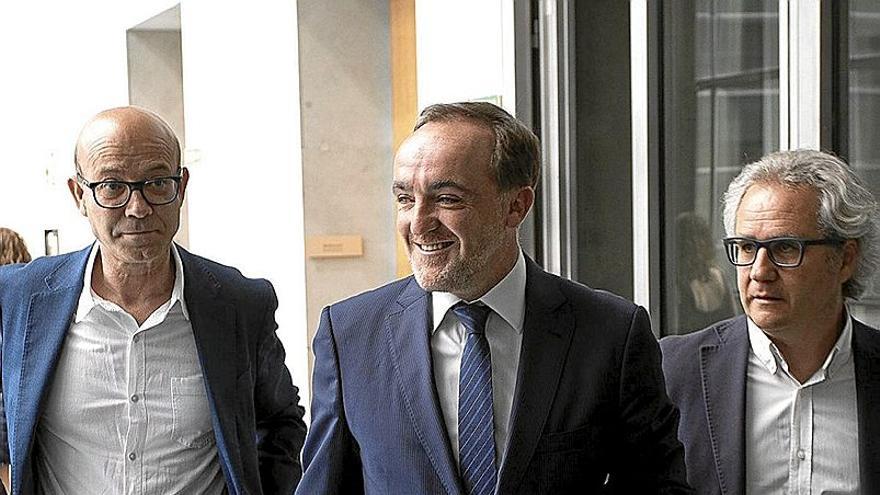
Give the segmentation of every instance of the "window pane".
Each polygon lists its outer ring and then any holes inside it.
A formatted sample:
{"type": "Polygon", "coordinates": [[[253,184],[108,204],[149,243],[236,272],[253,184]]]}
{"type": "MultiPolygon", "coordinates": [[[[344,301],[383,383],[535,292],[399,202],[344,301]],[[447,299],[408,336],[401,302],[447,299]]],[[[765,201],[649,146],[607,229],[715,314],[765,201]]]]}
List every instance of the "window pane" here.
{"type": "Polygon", "coordinates": [[[745,164],[778,147],[779,127],[779,33],[778,2],[759,0],[728,1],[712,0],[665,2],[663,71],[664,83],[663,159],[663,249],[661,253],[663,282],[661,334],[687,333],[741,312],[735,291],[735,271],[726,260],[721,239],[723,235],[721,197],[730,181],[745,164]]]}
{"type": "MultiPolygon", "coordinates": [[[[849,7],[848,45],[849,49],[849,96],[848,100],[849,128],[848,146],[850,163],[865,180],[876,197],[880,198],[880,128],[880,4],[875,0],[850,0],[849,7]]],[[[857,303],[849,305],[857,317],[866,322],[875,326],[880,324],[880,276],[875,281],[874,288],[857,303]]]]}

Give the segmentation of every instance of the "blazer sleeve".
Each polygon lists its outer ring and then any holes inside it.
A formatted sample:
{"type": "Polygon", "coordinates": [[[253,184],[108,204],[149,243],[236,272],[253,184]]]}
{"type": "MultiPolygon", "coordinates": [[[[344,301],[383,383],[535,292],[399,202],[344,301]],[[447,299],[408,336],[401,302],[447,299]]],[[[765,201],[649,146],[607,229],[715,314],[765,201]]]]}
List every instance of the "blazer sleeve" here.
{"type": "Polygon", "coordinates": [[[620,373],[620,402],[619,406],[623,440],[614,469],[609,478],[610,493],[623,494],[637,493],[676,494],[694,494],[687,481],[683,447],[677,437],[679,414],[667,395],[661,367],[661,358],[658,344],[651,330],[649,318],[644,309],[640,307],[634,312],[624,348],[620,373]]]}
{"type": "MultiPolygon", "coordinates": [[[[0,468],[3,468],[10,463],[10,457],[8,445],[7,424],[5,410],[5,401],[3,392],[2,371],[3,355],[2,351],[3,347],[3,330],[2,307],[0,307],[0,468]]],[[[4,495],[2,483],[0,483],[0,495],[4,495]]],[[[1,279],[0,284],[5,283],[1,279]]]]}
{"type": "Polygon", "coordinates": [[[315,494],[363,493],[363,478],[358,446],[347,425],[342,392],[342,379],[339,358],[333,332],[330,308],[325,308],[322,313],[318,329],[313,342],[314,360],[312,402],[312,421],[303,453],[305,471],[297,492],[302,495],[315,494]]]}
{"type": "MultiPolygon", "coordinates": [[[[0,305],[0,469],[8,469],[10,461],[10,457],[8,445],[7,424],[5,409],[5,400],[3,392],[2,370],[4,341],[3,340],[3,318],[2,305],[0,305]]],[[[7,283],[5,279],[5,273],[0,273],[0,287],[7,283]]],[[[6,495],[7,492],[3,483],[0,483],[0,495],[6,495]]]]}
{"type": "Polygon", "coordinates": [[[270,302],[266,312],[266,326],[264,335],[258,346],[258,366],[254,393],[258,459],[262,491],[266,494],[289,494],[293,492],[302,474],[302,469],[299,457],[306,432],[306,427],[303,419],[304,409],[299,403],[298,388],[293,385],[289,372],[285,365],[285,353],[282,345],[275,332],[277,325],[274,318],[278,300],[270,286],[270,302]]]}

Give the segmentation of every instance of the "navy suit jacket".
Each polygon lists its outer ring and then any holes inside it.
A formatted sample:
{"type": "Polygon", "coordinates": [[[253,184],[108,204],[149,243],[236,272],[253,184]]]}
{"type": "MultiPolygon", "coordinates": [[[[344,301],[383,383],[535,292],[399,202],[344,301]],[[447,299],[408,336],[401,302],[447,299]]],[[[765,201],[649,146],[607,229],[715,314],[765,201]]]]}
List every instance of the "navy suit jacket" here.
{"type": "MultiPolygon", "coordinates": [[[[278,304],[269,281],[246,279],[239,271],[191,254],[179,247],[185,278],[184,293],[204,378],[219,459],[230,494],[292,493],[301,475],[299,456],[305,433],[298,393],[284,364],[284,350],[275,333],[274,312],[278,304]]],[[[84,272],[89,252],[88,248],[78,252],[53,257],[39,258],[28,264],[0,267],[0,329],[2,333],[2,387],[14,494],[33,492],[31,450],[43,400],[51,383],[56,364],[83,288],[84,272]]],[[[86,418],[70,418],[81,422],[86,418]]]]}
{"type": "MultiPolygon", "coordinates": [[[[682,412],[678,435],[685,447],[689,481],[699,494],[713,495],[717,494],[730,495],[745,493],[745,415],[747,362],[750,346],[745,315],[715,324],[698,332],[686,335],[665,337],[661,342],[664,371],[670,396],[682,412]]],[[[880,332],[853,319],[852,341],[857,397],[861,493],[869,494],[880,493],[880,410],[877,406],[880,402],[880,332]]]]}
{"type": "MultiPolygon", "coordinates": [[[[691,493],[685,482],[682,447],[676,438],[677,413],[665,393],[658,348],[645,310],[616,296],[591,289],[544,272],[532,260],[527,260],[526,307],[522,346],[507,451],[499,471],[498,493],[656,493],[691,493]]],[[[371,493],[375,494],[464,493],[451,449],[434,382],[430,345],[431,321],[430,297],[411,276],[325,308],[314,342],[315,365],[313,379],[312,422],[304,450],[305,471],[297,494],[371,493]]]]}

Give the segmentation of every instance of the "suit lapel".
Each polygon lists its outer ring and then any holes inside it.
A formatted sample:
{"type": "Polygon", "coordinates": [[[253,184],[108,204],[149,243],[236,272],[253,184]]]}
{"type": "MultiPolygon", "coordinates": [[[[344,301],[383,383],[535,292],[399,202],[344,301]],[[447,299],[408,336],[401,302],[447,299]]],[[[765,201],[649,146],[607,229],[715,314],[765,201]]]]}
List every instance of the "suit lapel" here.
{"type": "Polygon", "coordinates": [[[560,290],[556,280],[527,257],[526,309],[519,366],[511,420],[510,436],[499,476],[498,493],[515,492],[530,461],[541,435],[555,395],[573,334],[573,318],[569,309],[564,305],[567,300],[560,290]]]}
{"type": "Polygon", "coordinates": [[[857,398],[860,478],[861,478],[861,493],[877,493],[880,488],[880,410],[876,407],[880,400],[880,332],[853,319],[853,348],[857,398]]]}
{"type": "Polygon", "coordinates": [[[198,258],[178,247],[184,271],[184,296],[190,318],[199,359],[206,386],[215,436],[223,470],[234,491],[240,493],[242,489],[239,484],[242,474],[240,470],[241,462],[235,426],[234,406],[239,399],[236,395],[237,359],[236,352],[240,349],[235,325],[236,317],[233,304],[223,299],[219,282],[198,258]]]}
{"type": "Polygon", "coordinates": [[[15,350],[21,357],[21,366],[12,373],[13,383],[17,382],[15,395],[7,403],[10,407],[8,417],[15,419],[9,426],[9,436],[14,442],[9,446],[14,478],[18,490],[22,489],[21,483],[25,469],[29,469],[30,451],[41,405],[52,377],[65,336],[70,326],[83,285],[85,265],[90,252],[89,248],[70,255],[45,281],[48,290],[33,294],[30,301],[26,326],[20,349],[15,350]]]}
{"type": "Polygon", "coordinates": [[[720,344],[700,347],[700,363],[702,387],[707,416],[709,440],[712,446],[717,474],[723,494],[738,494],[744,492],[745,463],[745,406],[747,361],[749,346],[746,318],[741,317],[719,326],[716,330],[720,344]]]}
{"type": "Polygon", "coordinates": [[[431,327],[429,306],[430,296],[412,279],[398,299],[399,310],[390,314],[386,320],[385,329],[392,362],[408,415],[412,421],[420,442],[445,488],[449,494],[460,494],[462,489],[441,411],[434,381],[430,342],[431,327]]]}

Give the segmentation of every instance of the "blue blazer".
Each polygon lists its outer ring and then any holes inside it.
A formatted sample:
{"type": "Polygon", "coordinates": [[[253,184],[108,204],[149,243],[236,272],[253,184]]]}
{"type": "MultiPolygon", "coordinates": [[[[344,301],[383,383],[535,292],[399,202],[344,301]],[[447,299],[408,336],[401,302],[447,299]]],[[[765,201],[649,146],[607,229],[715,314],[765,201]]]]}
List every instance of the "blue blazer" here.
{"type": "MultiPolygon", "coordinates": [[[[663,369],[666,376],[669,395],[681,411],[679,436],[685,447],[689,481],[699,494],[745,494],[745,424],[746,374],[750,346],[745,315],[715,324],[701,331],[686,335],[665,337],[660,343],[663,354],[663,369]]],[[[877,406],[880,402],[880,332],[853,319],[852,342],[857,396],[861,493],[880,493],[880,410],[877,406]]]]}
{"type": "MultiPolygon", "coordinates": [[[[301,474],[299,454],[305,436],[304,411],[284,363],[284,350],[275,333],[274,312],[278,304],[269,281],[246,279],[239,271],[191,254],[179,247],[186,282],[184,292],[203,374],[221,466],[230,494],[292,493],[301,474]]],[[[31,451],[35,429],[44,399],[83,287],[84,272],[89,252],[89,248],[77,252],[53,257],[39,258],[26,265],[0,267],[0,329],[2,333],[2,385],[8,441],[8,451],[12,467],[12,492],[16,494],[33,492],[31,451]]]]}
{"type": "MultiPolygon", "coordinates": [[[[507,451],[499,470],[498,493],[688,493],[682,447],[676,438],[677,413],[665,393],[658,348],[645,310],[616,296],[591,289],[544,272],[532,260],[527,260],[526,307],[522,346],[507,451]]],[[[297,493],[305,495],[348,493],[395,494],[462,494],[463,488],[450,446],[434,382],[430,346],[431,298],[411,276],[325,308],[313,345],[315,364],[313,379],[312,422],[304,450],[305,471],[297,493]]]]}

